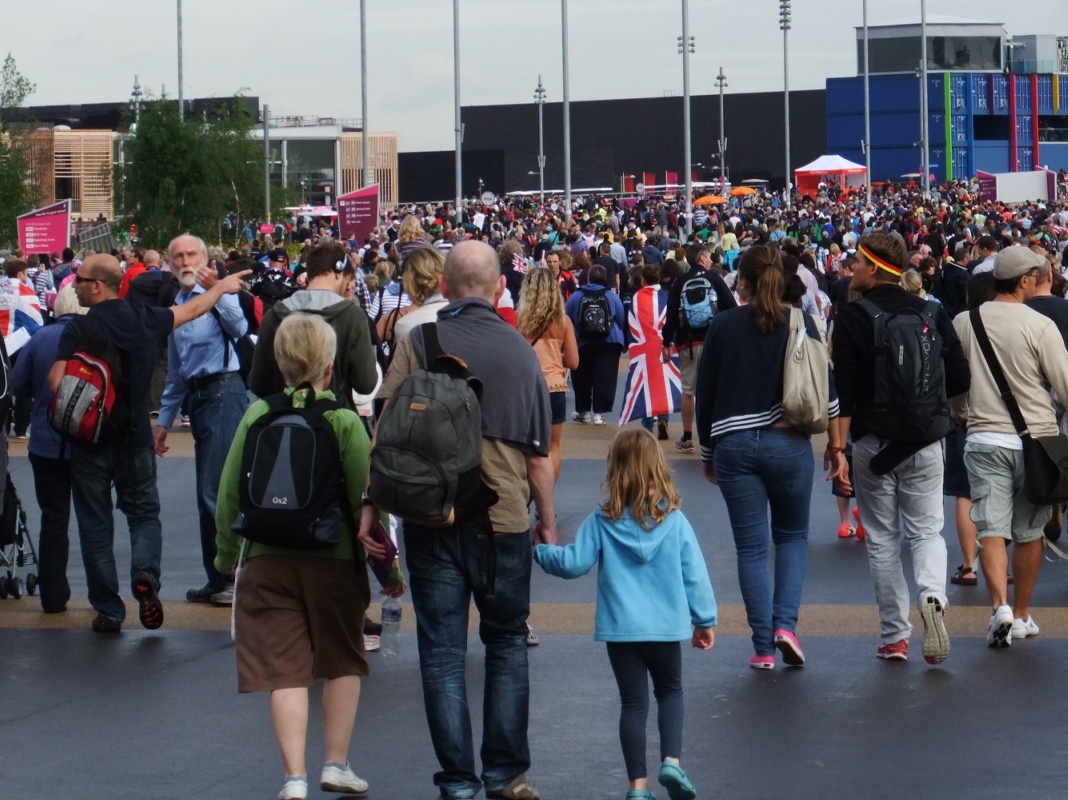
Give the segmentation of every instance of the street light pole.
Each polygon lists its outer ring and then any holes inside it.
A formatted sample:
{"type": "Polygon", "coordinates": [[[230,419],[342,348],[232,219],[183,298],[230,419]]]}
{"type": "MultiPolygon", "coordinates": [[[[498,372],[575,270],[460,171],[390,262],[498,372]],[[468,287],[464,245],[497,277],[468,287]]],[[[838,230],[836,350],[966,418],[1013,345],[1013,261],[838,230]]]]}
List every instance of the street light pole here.
{"type": "Polygon", "coordinates": [[[463,219],[462,198],[462,142],[463,132],[461,120],[460,89],[460,59],[459,32],[459,0],[453,0],[454,52],[455,144],[455,200],[456,222],[461,223],[463,219]]]}
{"type": "Polygon", "coordinates": [[[719,89],[719,135],[718,144],[720,167],[720,192],[725,191],[725,154],[727,147],[727,141],[725,135],[724,98],[724,88],[728,85],[726,79],[722,66],[721,65],[716,80],[716,84],[719,89]]]}
{"type": "Polygon", "coordinates": [[[565,207],[564,211],[565,222],[570,222],[572,209],[571,186],[570,120],[569,109],[569,78],[568,55],[568,21],[567,0],[561,0],[562,26],[562,59],[563,81],[562,108],[564,151],[563,155],[565,207]]]}
{"type": "Polygon", "coordinates": [[[928,115],[928,67],[926,25],[926,0],[921,0],[921,77],[921,128],[923,171],[922,181],[923,193],[925,200],[930,194],[930,173],[928,115]]]}
{"type": "Polygon", "coordinates": [[[271,190],[270,181],[271,151],[269,129],[269,106],[264,103],[263,110],[263,126],[265,149],[265,221],[270,223],[271,213],[271,203],[270,198],[271,190]]]}
{"type": "Polygon", "coordinates": [[[790,115],[788,75],[789,71],[788,50],[788,33],[791,27],[791,7],[790,0],[780,0],[780,28],[783,32],[784,74],[784,121],[786,188],[785,195],[785,206],[788,210],[791,206],[792,184],[792,178],[790,152],[790,115]]]}
{"type": "Polygon", "coordinates": [[[685,203],[684,203],[687,239],[693,234],[691,144],[690,111],[689,55],[694,52],[694,40],[689,34],[688,7],[688,0],[682,0],[682,35],[679,39],[679,50],[683,59],[683,104],[685,191],[685,203]]]}
{"type": "Polygon", "coordinates": [[[546,161],[544,151],[543,122],[543,108],[546,97],[546,91],[542,84],[541,75],[539,75],[538,82],[535,92],[534,98],[538,108],[539,146],[538,166],[539,168],[539,192],[540,202],[544,203],[545,198],[544,193],[544,173],[546,161]]]}
{"type": "Polygon", "coordinates": [[[863,0],[863,62],[864,70],[863,74],[864,98],[864,119],[865,135],[864,144],[866,175],[866,203],[870,205],[872,197],[871,154],[870,103],[869,76],[870,75],[869,60],[868,0],[863,0]]]}
{"type": "Polygon", "coordinates": [[[367,55],[366,32],[366,15],[365,0],[360,0],[360,35],[361,57],[361,114],[362,182],[362,186],[366,187],[374,183],[374,175],[372,170],[369,149],[369,139],[367,123],[367,55]]]}
{"type": "Polygon", "coordinates": [[[183,72],[183,48],[182,25],[182,0],[177,0],[177,57],[178,79],[178,99],[180,119],[184,119],[184,95],[183,72]]]}

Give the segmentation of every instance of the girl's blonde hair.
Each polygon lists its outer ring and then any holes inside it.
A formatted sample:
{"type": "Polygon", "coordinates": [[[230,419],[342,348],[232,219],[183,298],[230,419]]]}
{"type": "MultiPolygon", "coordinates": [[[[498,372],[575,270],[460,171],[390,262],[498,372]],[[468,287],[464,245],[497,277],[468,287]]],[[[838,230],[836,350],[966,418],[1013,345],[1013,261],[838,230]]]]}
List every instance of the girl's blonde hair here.
{"type": "Polygon", "coordinates": [[[274,355],[286,385],[290,387],[299,387],[307,383],[314,385],[323,379],[329,365],[333,363],[336,355],[336,334],[329,324],[318,314],[294,313],[286,317],[278,327],[274,343],[274,355]]]}
{"type": "Polygon", "coordinates": [[[605,483],[609,495],[608,500],[599,508],[609,520],[618,521],[628,509],[632,517],[647,531],[651,531],[681,505],[681,499],[674,482],[672,473],[656,440],[651,433],[641,428],[628,428],[619,433],[613,443],[608,456],[608,472],[605,483]]]}
{"type": "Polygon", "coordinates": [[[517,326],[520,333],[531,342],[544,335],[551,327],[565,319],[563,297],[556,279],[548,268],[537,268],[528,272],[522,283],[517,314],[517,326]]]}
{"type": "Polygon", "coordinates": [[[914,269],[909,269],[902,273],[900,280],[900,286],[910,293],[918,296],[922,298],[926,298],[926,293],[922,285],[922,277],[919,272],[914,269]]]}

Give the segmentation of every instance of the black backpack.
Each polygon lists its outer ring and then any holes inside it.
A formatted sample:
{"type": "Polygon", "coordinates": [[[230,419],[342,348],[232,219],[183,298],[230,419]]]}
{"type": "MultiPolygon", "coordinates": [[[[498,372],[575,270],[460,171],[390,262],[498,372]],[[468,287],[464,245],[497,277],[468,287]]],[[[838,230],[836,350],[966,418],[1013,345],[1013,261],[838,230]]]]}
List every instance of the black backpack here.
{"type": "Polygon", "coordinates": [[[886,312],[865,297],[856,301],[874,320],[874,363],[873,402],[865,418],[866,429],[880,438],[890,441],[926,443],[941,440],[952,428],[947,402],[944,360],[945,345],[935,323],[939,303],[929,300],[923,309],[904,308],[896,312],[886,312]]]}
{"type": "Polygon", "coordinates": [[[580,337],[588,339],[605,339],[611,334],[613,322],[611,308],[607,295],[607,289],[595,290],[584,290],[579,305],[578,315],[579,319],[578,331],[580,337]]]}
{"type": "Polygon", "coordinates": [[[232,527],[238,534],[251,541],[272,546],[308,550],[332,547],[339,543],[345,513],[351,513],[346,501],[344,476],[338,439],[325,412],[342,408],[335,400],[316,399],[314,390],[309,389],[306,407],[294,408],[291,396],[283,393],[264,398],[270,410],[249,426],[244,444],[239,492],[239,515],[232,527]]]}
{"type": "Polygon", "coordinates": [[[406,378],[393,394],[376,427],[375,442],[371,455],[367,495],[378,507],[407,520],[429,527],[446,527],[479,514],[496,501],[496,495],[483,484],[481,476],[481,382],[469,374],[465,362],[443,352],[438,339],[436,323],[425,323],[420,328],[424,344],[424,365],[406,378]]]}
{"type": "Polygon", "coordinates": [[[131,281],[125,298],[127,302],[136,307],[144,305],[161,308],[168,308],[173,306],[179,290],[179,284],[177,278],[172,272],[163,270],[149,270],[136,277],[131,281]]]}

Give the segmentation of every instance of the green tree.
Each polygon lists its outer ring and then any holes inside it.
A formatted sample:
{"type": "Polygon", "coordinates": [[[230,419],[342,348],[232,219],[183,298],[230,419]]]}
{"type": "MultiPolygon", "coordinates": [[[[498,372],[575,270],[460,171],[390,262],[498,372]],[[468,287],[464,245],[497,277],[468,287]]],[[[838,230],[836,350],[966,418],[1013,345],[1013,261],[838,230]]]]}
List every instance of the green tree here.
{"type": "Polygon", "coordinates": [[[174,102],[157,100],[142,108],[140,119],[126,149],[128,163],[115,175],[120,208],[129,221],[137,224],[143,245],[162,248],[175,236],[188,231],[209,241],[235,241],[245,223],[261,215],[264,204],[263,145],[252,136],[255,120],[240,95],[215,113],[198,119],[189,114],[183,121],[174,102]],[[231,228],[223,226],[228,217],[237,223],[231,228]]]}
{"type": "Polygon", "coordinates": [[[0,69],[0,244],[14,244],[17,239],[16,217],[32,209],[39,195],[38,189],[33,182],[31,134],[26,128],[11,124],[12,113],[35,91],[36,86],[19,72],[13,56],[9,52],[0,69]]]}

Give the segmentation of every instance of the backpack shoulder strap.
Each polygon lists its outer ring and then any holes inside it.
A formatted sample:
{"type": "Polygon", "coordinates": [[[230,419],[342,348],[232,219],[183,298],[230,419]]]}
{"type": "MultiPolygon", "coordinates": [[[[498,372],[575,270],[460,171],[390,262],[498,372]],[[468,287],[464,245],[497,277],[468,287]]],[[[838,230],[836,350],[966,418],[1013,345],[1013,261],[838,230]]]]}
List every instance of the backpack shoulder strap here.
{"type": "Polygon", "coordinates": [[[224,371],[228,371],[229,367],[231,346],[235,341],[228,333],[223,323],[221,314],[214,305],[210,310],[210,314],[214,317],[222,333],[224,341],[224,371]]]}
{"type": "Polygon", "coordinates": [[[871,316],[873,320],[877,319],[885,314],[884,310],[879,307],[866,297],[861,297],[855,302],[871,316]]]}
{"type": "Polygon", "coordinates": [[[425,369],[432,369],[432,365],[442,356],[445,354],[440,344],[437,328],[437,323],[433,322],[428,322],[419,326],[423,338],[424,362],[425,369]]]}

